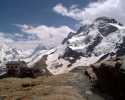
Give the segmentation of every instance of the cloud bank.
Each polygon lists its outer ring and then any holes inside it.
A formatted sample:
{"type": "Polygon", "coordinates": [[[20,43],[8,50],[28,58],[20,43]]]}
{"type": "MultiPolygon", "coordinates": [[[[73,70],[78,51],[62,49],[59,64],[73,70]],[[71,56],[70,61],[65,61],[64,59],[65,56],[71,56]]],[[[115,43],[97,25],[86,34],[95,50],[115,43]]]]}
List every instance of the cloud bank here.
{"type": "Polygon", "coordinates": [[[7,33],[0,32],[0,44],[4,42],[8,43],[9,42],[14,42],[13,39],[9,38],[8,38],[4,35],[7,33]]]}
{"type": "Polygon", "coordinates": [[[16,26],[20,28],[22,32],[23,32],[30,35],[34,35],[38,38],[37,41],[40,41],[45,45],[49,47],[53,47],[59,45],[62,41],[68,34],[69,32],[73,32],[73,30],[67,26],[62,26],[58,27],[50,26],[42,25],[34,27],[35,26],[25,25],[27,24],[22,25],[16,24],[16,26]]]}
{"type": "Polygon", "coordinates": [[[20,32],[18,33],[8,33],[0,32],[0,44],[7,43],[5,44],[9,44],[15,47],[26,49],[31,48],[29,49],[33,48],[37,47],[36,46],[40,44],[42,47],[42,45],[46,47],[48,49],[49,49],[58,45],[61,44],[61,43],[66,36],[67,36],[69,32],[73,32],[75,30],[73,30],[67,26],[63,26],[65,25],[58,27],[51,26],[41,25],[35,27],[30,25],[23,24],[25,25],[15,24],[14,25],[19,28],[20,32]]]}
{"type": "Polygon", "coordinates": [[[85,24],[83,23],[88,23],[88,22],[90,23],[95,19],[98,17],[107,16],[107,17],[111,17],[116,19],[122,23],[125,24],[125,0],[104,0],[106,1],[102,0],[105,2],[95,2],[91,3],[85,8],[78,8],[78,6],[72,7],[66,8],[68,7],[66,7],[62,4],[61,3],[56,5],[53,9],[55,12],[60,14],[64,16],[70,17],[74,19],[79,21],[80,23],[85,24]]]}

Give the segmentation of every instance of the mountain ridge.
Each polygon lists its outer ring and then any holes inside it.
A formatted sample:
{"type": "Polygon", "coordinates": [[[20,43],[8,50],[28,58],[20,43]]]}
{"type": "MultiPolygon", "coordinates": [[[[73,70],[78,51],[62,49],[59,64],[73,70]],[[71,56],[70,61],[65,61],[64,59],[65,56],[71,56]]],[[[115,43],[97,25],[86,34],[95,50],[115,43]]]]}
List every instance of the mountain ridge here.
{"type": "Polygon", "coordinates": [[[48,50],[46,48],[44,43],[44,46],[39,45],[33,50],[29,52],[31,53],[26,53],[29,51],[22,51],[15,48],[11,48],[6,46],[0,49],[2,49],[1,53],[5,54],[6,55],[2,57],[5,58],[9,55],[13,56],[9,58],[8,57],[7,61],[16,59],[17,61],[20,60],[27,62],[29,68],[30,67],[35,67],[34,65],[39,62],[42,61],[42,57],[43,59],[46,54],[47,56],[46,62],[47,66],[47,69],[54,75],[65,73],[66,73],[79,66],[87,66],[96,62],[100,60],[108,59],[114,56],[124,55],[125,47],[124,43],[125,41],[125,27],[120,23],[114,19],[106,17],[100,17],[96,19],[95,20],[92,24],[90,24],[81,26],[79,30],[75,33],[71,32],[69,34],[62,42],[62,44],[52,49],[48,50]],[[9,51],[9,54],[7,55],[7,51],[9,51]]]}

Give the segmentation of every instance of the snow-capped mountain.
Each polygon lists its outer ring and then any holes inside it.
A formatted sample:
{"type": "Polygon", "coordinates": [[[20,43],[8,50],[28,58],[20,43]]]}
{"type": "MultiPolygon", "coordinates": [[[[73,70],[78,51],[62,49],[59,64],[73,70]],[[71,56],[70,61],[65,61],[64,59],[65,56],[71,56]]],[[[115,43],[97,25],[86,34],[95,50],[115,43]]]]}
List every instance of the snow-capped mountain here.
{"type": "Polygon", "coordinates": [[[8,61],[14,59],[12,60],[16,60],[20,58],[22,54],[21,50],[19,50],[15,48],[11,48],[7,45],[4,43],[3,42],[0,46],[0,60],[1,64],[3,64],[7,62],[8,61]]]}
{"type": "Polygon", "coordinates": [[[118,23],[115,19],[111,19],[106,17],[100,17],[102,18],[98,18],[92,23],[94,24],[84,26],[82,31],[75,33],[77,35],[75,35],[67,41],[69,48],[70,48],[75,51],[80,52],[84,55],[82,56],[88,56],[88,57],[93,55],[98,56],[102,54],[107,54],[112,52],[115,53],[120,49],[119,46],[123,43],[125,35],[125,27],[122,26],[122,24],[118,23]]]}
{"type": "Polygon", "coordinates": [[[60,51],[60,50],[56,53],[53,54],[48,56],[48,60],[47,62],[49,71],[54,74],[60,74],[68,72],[76,67],[81,66],[87,66],[96,62],[100,60],[108,59],[112,56],[117,55],[121,55],[125,54],[125,28],[122,24],[118,22],[114,19],[109,18],[105,17],[99,17],[101,18],[97,18],[92,24],[82,26],[76,33],[72,33],[72,32],[66,37],[62,43],[62,44],[66,46],[65,49],[63,48],[64,49],[60,49],[65,51],[58,52],[60,51]],[[62,53],[63,52],[63,55],[62,53]]]}
{"type": "Polygon", "coordinates": [[[35,63],[39,61],[43,56],[48,54],[52,52],[54,52],[55,49],[49,50],[48,50],[43,46],[39,44],[38,45],[37,47],[31,50],[30,49],[26,50],[19,49],[17,48],[13,48],[8,45],[5,43],[1,43],[0,48],[0,56],[1,54],[0,59],[0,66],[5,66],[5,64],[9,61],[16,61],[20,60],[25,61],[28,65],[28,67],[33,67],[35,63]]]}
{"type": "Polygon", "coordinates": [[[63,41],[62,44],[50,50],[47,50],[46,47],[39,44],[37,47],[32,50],[23,51],[16,48],[12,48],[8,46],[5,44],[1,45],[0,49],[0,53],[1,57],[0,56],[1,66],[4,65],[5,65],[6,62],[10,60],[22,60],[26,62],[29,68],[30,67],[35,67],[36,63],[40,62],[45,55],[47,56],[46,62],[47,66],[47,68],[51,73],[55,75],[59,74],[66,73],[79,66],[87,66],[96,62],[102,59],[107,59],[114,55],[121,55],[125,54],[125,28],[122,24],[118,22],[114,19],[109,18],[105,17],[99,17],[101,18],[97,18],[92,24],[85,25],[81,27],[80,28],[76,33],[71,32],[63,41]]]}

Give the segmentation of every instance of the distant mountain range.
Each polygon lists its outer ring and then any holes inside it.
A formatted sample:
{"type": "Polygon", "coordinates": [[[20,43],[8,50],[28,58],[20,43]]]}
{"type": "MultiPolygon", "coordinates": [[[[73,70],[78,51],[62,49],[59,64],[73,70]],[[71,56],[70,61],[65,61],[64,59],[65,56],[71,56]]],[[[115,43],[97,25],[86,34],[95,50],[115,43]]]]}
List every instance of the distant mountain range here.
{"type": "Polygon", "coordinates": [[[79,30],[75,33],[71,32],[62,42],[60,45],[50,50],[47,50],[46,47],[44,47],[40,45],[38,45],[38,47],[31,51],[24,51],[14,48],[9,47],[5,44],[1,45],[0,50],[0,58],[1,66],[4,66],[7,61],[14,60],[22,60],[26,61],[29,67],[34,67],[35,64],[41,61],[44,55],[47,55],[47,61],[46,59],[47,68],[51,73],[55,75],[58,74],[66,73],[79,66],[87,66],[96,62],[100,60],[108,59],[112,57],[113,56],[120,56],[125,54],[125,27],[120,23],[114,19],[106,17],[98,17],[92,24],[88,24],[81,26],[79,30]]]}

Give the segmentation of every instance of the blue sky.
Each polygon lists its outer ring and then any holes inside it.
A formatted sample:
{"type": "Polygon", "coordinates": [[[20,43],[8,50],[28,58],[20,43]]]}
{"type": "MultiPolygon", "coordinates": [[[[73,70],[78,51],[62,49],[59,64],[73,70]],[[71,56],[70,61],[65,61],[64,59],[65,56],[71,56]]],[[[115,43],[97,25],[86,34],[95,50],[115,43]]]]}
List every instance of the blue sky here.
{"type": "Polygon", "coordinates": [[[104,16],[113,18],[117,19],[121,23],[125,24],[125,0],[75,0],[0,0],[0,42],[10,43],[10,41],[13,45],[13,43],[22,42],[22,44],[29,42],[32,44],[35,42],[48,45],[48,47],[51,46],[56,46],[61,43],[63,39],[67,36],[69,32],[73,32],[77,30],[80,26],[81,25],[88,23],[92,23],[96,18],[104,16]]]}
{"type": "Polygon", "coordinates": [[[75,25],[73,24],[77,24],[77,21],[74,20],[70,18],[62,16],[61,15],[54,12],[53,9],[54,6],[60,3],[64,4],[67,7],[72,6],[70,5],[76,4],[80,6],[78,7],[83,7],[87,5],[89,1],[90,0],[0,0],[0,31],[3,32],[11,33],[14,32],[18,32],[19,30],[12,24],[20,24],[37,25],[35,26],[39,25],[56,26],[66,25],[72,28],[75,28],[75,25]]]}

